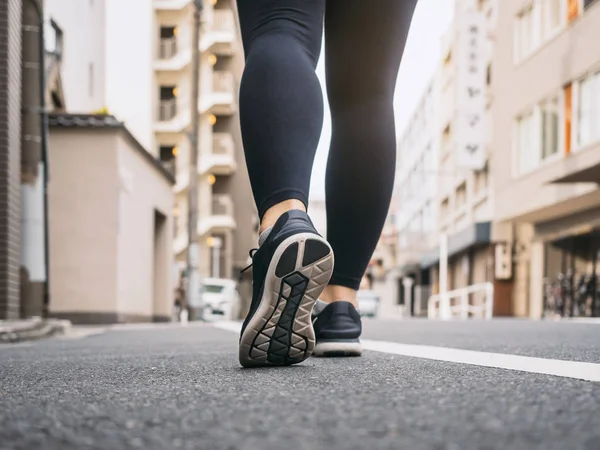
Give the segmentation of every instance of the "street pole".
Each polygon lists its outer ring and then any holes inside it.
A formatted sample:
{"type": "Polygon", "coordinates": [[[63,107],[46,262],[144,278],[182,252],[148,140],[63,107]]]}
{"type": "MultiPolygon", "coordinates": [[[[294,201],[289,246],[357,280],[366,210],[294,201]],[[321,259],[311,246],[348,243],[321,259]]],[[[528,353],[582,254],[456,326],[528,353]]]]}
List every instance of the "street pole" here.
{"type": "Polygon", "coordinates": [[[200,35],[203,7],[203,0],[194,0],[194,11],[192,41],[192,89],[190,106],[192,110],[191,115],[191,132],[189,136],[191,149],[190,154],[188,202],[188,240],[187,263],[187,277],[188,283],[186,295],[187,306],[198,310],[199,314],[198,320],[203,320],[203,316],[200,293],[199,262],[198,209],[198,181],[199,143],[199,119],[200,63],[200,35]]]}
{"type": "Polygon", "coordinates": [[[447,281],[448,279],[448,237],[446,233],[441,233],[440,238],[439,274],[440,316],[441,320],[448,320],[451,318],[451,314],[448,295],[447,293],[448,285],[447,281]]]}

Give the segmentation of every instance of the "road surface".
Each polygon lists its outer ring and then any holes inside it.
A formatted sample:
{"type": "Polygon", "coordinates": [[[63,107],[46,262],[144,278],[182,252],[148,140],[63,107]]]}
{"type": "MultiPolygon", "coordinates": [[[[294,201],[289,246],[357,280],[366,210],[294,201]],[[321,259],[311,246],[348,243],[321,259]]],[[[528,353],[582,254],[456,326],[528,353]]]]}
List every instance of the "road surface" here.
{"type": "Polygon", "coordinates": [[[365,320],[365,353],[361,359],[310,359],[299,366],[271,369],[240,369],[236,360],[238,323],[118,327],[95,335],[92,331],[62,339],[0,347],[0,449],[274,449],[571,449],[600,450],[600,325],[503,320],[442,323],[416,320],[365,320]]]}

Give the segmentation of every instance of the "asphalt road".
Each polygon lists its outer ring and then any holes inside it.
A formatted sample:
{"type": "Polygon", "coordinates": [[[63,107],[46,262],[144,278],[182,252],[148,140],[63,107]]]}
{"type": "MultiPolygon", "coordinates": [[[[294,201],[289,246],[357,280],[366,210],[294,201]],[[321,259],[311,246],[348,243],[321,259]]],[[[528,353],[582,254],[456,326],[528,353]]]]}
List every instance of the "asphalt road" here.
{"type": "MultiPolygon", "coordinates": [[[[96,335],[0,348],[0,449],[23,449],[285,449],[600,449],[600,383],[569,378],[367,351],[361,359],[310,359],[299,366],[275,369],[240,369],[236,360],[237,335],[209,325],[193,325],[186,328],[169,326],[113,330],[96,335]]],[[[366,339],[596,363],[600,363],[600,325],[511,321],[438,323],[422,321],[365,321],[366,339]]]]}

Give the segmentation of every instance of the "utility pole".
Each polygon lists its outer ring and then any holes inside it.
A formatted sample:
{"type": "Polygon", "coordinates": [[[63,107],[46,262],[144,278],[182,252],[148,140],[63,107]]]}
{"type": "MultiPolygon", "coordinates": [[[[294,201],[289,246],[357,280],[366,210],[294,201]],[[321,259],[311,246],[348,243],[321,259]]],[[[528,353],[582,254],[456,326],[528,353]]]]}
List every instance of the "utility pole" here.
{"type": "Polygon", "coordinates": [[[200,71],[200,36],[203,8],[203,0],[194,0],[194,9],[192,43],[192,96],[190,104],[191,110],[191,132],[189,136],[191,149],[190,154],[188,204],[188,240],[187,263],[187,285],[186,300],[188,308],[197,308],[199,312],[198,319],[203,320],[203,315],[200,292],[199,265],[198,206],[198,173],[199,151],[199,122],[200,118],[199,111],[200,71]]]}

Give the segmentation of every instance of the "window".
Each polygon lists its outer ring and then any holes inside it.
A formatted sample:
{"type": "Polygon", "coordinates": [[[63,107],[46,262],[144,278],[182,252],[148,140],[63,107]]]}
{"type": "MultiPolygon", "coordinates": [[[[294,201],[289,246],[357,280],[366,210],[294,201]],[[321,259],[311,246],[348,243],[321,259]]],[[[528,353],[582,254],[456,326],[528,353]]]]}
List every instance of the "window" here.
{"type": "Polygon", "coordinates": [[[535,141],[535,134],[534,113],[533,111],[517,119],[517,141],[516,150],[517,154],[516,162],[517,173],[522,174],[530,171],[536,166],[539,155],[535,141]]]}
{"type": "Polygon", "coordinates": [[[578,146],[584,146],[600,139],[600,72],[591,76],[580,82],[579,87],[578,129],[578,146]]]}
{"type": "Polygon", "coordinates": [[[566,9],[565,0],[531,0],[526,7],[515,17],[514,36],[514,43],[515,61],[517,62],[525,58],[534,51],[541,45],[556,34],[565,23],[566,9]]]}
{"type": "Polygon", "coordinates": [[[457,209],[459,209],[466,205],[467,199],[467,197],[466,182],[463,182],[456,190],[456,203],[457,209]]]}
{"type": "Polygon", "coordinates": [[[541,0],[542,9],[542,17],[544,38],[551,38],[563,23],[562,17],[564,17],[563,6],[565,4],[563,0],[541,0]]]}
{"type": "Polygon", "coordinates": [[[560,123],[560,111],[559,98],[555,96],[554,98],[541,104],[541,117],[542,121],[541,128],[541,159],[544,160],[549,157],[558,153],[559,149],[560,123]]]}
{"type": "Polygon", "coordinates": [[[528,56],[534,50],[534,30],[533,11],[533,7],[531,4],[527,9],[523,10],[516,18],[515,28],[514,32],[516,60],[520,60],[528,56]]]}

